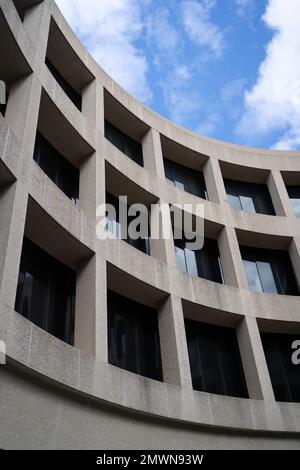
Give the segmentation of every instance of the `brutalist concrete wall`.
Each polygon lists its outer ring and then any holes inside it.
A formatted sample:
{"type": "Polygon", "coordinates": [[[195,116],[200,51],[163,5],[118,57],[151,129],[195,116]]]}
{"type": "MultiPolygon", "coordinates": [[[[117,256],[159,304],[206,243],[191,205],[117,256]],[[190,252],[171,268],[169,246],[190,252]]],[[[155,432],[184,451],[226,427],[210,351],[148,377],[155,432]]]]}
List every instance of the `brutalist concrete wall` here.
{"type": "Polygon", "coordinates": [[[285,183],[300,182],[300,152],[280,152],[235,146],[191,133],[158,116],[125,92],[99,66],[86,51],[67,24],[53,0],[33,1],[0,0],[0,78],[9,84],[9,96],[5,116],[0,115],[0,337],[6,347],[6,365],[0,365],[0,448],[299,448],[300,404],[276,402],[260,338],[260,331],[300,331],[300,298],[249,292],[238,243],[288,249],[297,277],[300,283],[300,223],[293,214],[285,183]],[[179,204],[199,202],[198,198],[168,185],[164,175],[163,155],[203,170],[210,200],[203,201],[207,230],[218,240],[226,284],[221,285],[177,271],[173,240],[161,240],[154,244],[151,258],[120,240],[96,240],[96,207],[105,201],[105,189],[109,183],[122,187],[137,202],[179,204]],[[49,253],[77,271],[75,347],[71,347],[46,333],[14,311],[19,266],[24,233],[49,253]],[[164,380],[160,383],[111,366],[107,359],[107,322],[106,299],[107,286],[158,309],[164,380]],[[236,327],[250,399],[241,399],[193,391],[184,326],[184,316],[236,327]],[[80,204],[76,205],[58,189],[32,159],[37,128],[41,130],[70,161],[80,169],[80,204]],[[238,179],[264,182],[268,185],[277,217],[238,211],[229,207],[222,178],[233,174],[238,179]],[[145,167],[140,167],[120,153],[104,136],[104,115],[142,141],[145,167]],[[60,87],[45,65],[45,54],[54,57],[57,66],[64,67],[74,86],[82,89],[82,113],[77,109],[60,87]]]}

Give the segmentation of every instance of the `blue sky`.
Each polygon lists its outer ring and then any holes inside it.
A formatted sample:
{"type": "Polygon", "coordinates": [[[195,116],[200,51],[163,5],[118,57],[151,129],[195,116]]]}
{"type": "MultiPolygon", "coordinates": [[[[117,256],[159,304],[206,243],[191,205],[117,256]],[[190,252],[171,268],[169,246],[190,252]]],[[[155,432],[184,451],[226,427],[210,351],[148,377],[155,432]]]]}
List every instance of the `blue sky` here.
{"type": "Polygon", "coordinates": [[[59,6],[76,33],[102,67],[127,90],[157,112],[183,126],[205,135],[235,143],[278,149],[300,149],[300,0],[56,0],[59,6]]]}

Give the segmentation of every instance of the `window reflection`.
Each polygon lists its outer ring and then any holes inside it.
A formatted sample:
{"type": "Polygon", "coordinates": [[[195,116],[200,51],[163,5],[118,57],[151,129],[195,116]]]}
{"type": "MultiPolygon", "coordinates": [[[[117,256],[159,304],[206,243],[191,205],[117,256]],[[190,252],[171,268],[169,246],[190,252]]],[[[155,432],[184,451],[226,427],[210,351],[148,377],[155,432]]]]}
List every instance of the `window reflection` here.
{"type": "Polygon", "coordinates": [[[116,366],[135,373],[160,381],[162,380],[162,368],[157,313],[155,310],[146,306],[119,295],[109,290],[107,294],[108,318],[108,353],[109,363],[116,366]]]}
{"type": "Polygon", "coordinates": [[[200,197],[204,199],[208,199],[208,196],[205,182],[204,177],[202,172],[184,166],[165,158],[164,157],[165,176],[168,183],[180,189],[200,197]]]}
{"type": "Polygon", "coordinates": [[[234,329],[211,325],[191,320],[186,319],[185,324],[193,386],[195,390],[224,395],[234,396],[247,398],[248,394],[235,331],[234,329]]]}
{"type": "Polygon", "coordinates": [[[258,184],[235,181],[236,180],[225,179],[224,181],[229,205],[233,208],[249,212],[275,215],[274,209],[270,195],[267,186],[263,184],[258,184]]]}
{"type": "Polygon", "coordinates": [[[241,253],[250,291],[256,292],[275,293],[286,295],[299,295],[299,287],[295,275],[291,261],[287,252],[280,250],[273,250],[245,247],[241,247],[241,253]]]}

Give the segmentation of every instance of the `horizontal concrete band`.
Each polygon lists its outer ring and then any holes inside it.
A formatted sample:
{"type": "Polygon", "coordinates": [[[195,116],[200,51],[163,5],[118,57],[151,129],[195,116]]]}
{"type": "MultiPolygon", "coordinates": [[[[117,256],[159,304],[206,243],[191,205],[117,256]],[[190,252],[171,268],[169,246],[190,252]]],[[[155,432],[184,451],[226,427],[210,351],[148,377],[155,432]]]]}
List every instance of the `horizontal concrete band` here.
{"type": "Polygon", "coordinates": [[[83,352],[71,347],[48,334],[15,313],[2,304],[0,318],[0,330],[5,333],[3,339],[7,345],[8,357],[17,365],[21,365],[24,371],[29,374],[37,374],[44,380],[58,386],[66,387],[86,398],[90,398],[169,420],[225,428],[256,431],[289,432],[300,432],[300,410],[298,404],[268,403],[261,400],[249,400],[204,393],[186,389],[170,384],[157,382],[126,371],[96,360],[83,352]]]}

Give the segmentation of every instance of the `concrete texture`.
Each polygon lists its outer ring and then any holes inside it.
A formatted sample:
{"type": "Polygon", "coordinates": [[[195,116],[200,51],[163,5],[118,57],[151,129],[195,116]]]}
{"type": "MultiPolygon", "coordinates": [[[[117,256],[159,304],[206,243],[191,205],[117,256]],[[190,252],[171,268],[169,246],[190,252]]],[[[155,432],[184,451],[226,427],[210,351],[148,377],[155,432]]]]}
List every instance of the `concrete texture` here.
{"type": "Polygon", "coordinates": [[[238,243],[288,249],[300,283],[300,221],[294,216],[284,183],[300,184],[300,153],[273,151],[236,146],[194,134],[173,124],[149,110],[127,93],[105,73],[86,51],[66,22],[53,0],[19,0],[20,10],[29,7],[22,22],[11,0],[0,0],[0,42],[8,45],[0,50],[0,77],[8,81],[10,92],[5,118],[0,115],[0,336],[7,346],[8,366],[0,366],[0,448],[205,448],[300,448],[300,403],[276,403],[258,331],[300,331],[300,298],[249,292],[238,243]],[[133,202],[204,203],[206,233],[217,238],[223,263],[226,286],[177,272],[173,239],[155,242],[151,258],[120,240],[96,241],[96,207],[105,201],[105,188],[122,188],[133,202]],[[33,325],[14,311],[15,298],[22,243],[24,233],[44,249],[77,271],[75,347],[70,347],[33,325]],[[107,364],[107,326],[106,287],[158,309],[164,380],[162,384],[107,364]],[[193,391],[185,336],[184,317],[236,327],[250,399],[238,399],[193,391]],[[42,130],[80,171],[80,203],[76,207],[49,179],[32,159],[36,129],[42,130]],[[246,213],[229,208],[223,181],[228,176],[241,180],[263,182],[268,185],[277,216],[246,213]],[[204,172],[209,198],[206,202],[168,185],[164,176],[163,156],[204,172]],[[104,138],[104,115],[142,144],[145,164],[144,169],[128,159],[104,138]],[[43,62],[47,53],[55,61],[56,51],[60,51],[56,66],[67,67],[66,72],[75,89],[82,89],[82,113],[77,109],[56,82],[43,62]]]}

